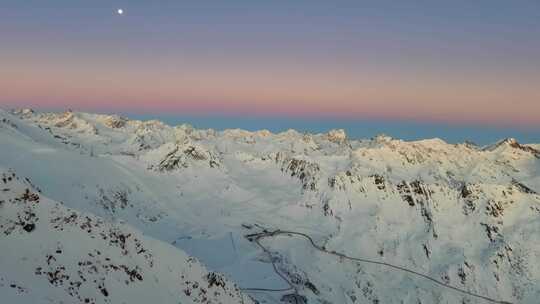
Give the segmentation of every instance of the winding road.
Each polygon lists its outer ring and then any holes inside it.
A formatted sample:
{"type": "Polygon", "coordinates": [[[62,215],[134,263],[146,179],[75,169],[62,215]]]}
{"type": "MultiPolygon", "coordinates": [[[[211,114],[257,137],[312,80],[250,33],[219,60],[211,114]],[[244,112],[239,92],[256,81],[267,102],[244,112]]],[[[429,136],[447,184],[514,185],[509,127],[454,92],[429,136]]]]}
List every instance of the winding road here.
{"type": "Polygon", "coordinates": [[[272,264],[274,271],[291,287],[283,289],[251,288],[242,288],[242,290],[249,291],[268,291],[277,292],[294,291],[294,297],[293,297],[297,304],[299,298],[303,298],[298,292],[297,287],[289,281],[287,277],[279,271],[268,248],[259,243],[261,239],[284,235],[290,237],[300,237],[306,239],[310,244],[315,249],[326,254],[353,261],[379,265],[391,268],[391,269],[408,273],[430,281],[440,286],[471,297],[484,300],[491,303],[504,304],[514,304],[511,302],[495,299],[468,291],[451,285],[427,275],[404,267],[380,261],[362,258],[351,257],[339,252],[329,251],[315,243],[313,239],[308,235],[304,233],[291,231],[278,230],[272,231],[266,231],[259,233],[244,235],[248,240],[253,241],[267,254],[272,264]]]}

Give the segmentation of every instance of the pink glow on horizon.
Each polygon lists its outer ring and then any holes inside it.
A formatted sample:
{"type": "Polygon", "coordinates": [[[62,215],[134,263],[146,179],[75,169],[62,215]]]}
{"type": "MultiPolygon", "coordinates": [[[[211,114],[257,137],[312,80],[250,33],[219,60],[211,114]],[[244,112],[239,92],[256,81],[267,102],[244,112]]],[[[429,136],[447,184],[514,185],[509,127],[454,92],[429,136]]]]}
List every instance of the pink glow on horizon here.
{"type": "MultiPolygon", "coordinates": [[[[254,107],[240,102],[235,103],[213,102],[186,102],[182,103],[166,102],[140,102],[114,100],[113,102],[108,101],[95,102],[90,100],[75,103],[44,99],[40,103],[24,102],[5,103],[10,108],[19,108],[28,107],[46,110],[65,110],[69,109],[81,111],[115,113],[128,113],[159,115],[163,114],[172,115],[192,115],[205,116],[210,115],[237,116],[276,117],[290,117],[322,119],[371,119],[426,122],[457,124],[467,124],[506,127],[535,128],[540,127],[540,123],[535,113],[516,119],[510,119],[508,114],[500,111],[485,111],[481,117],[477,113],[441,112],[435,113],[429,110],[418,110],[413,113],[402,111],[385,111],[384,109],[363,107],[349,108],[332,107],[324,104],[312,104],[307,109],[297,105],[293,102],[286,103],[260,104],[254,107]]],[[[4,108],[2,101],[0,107],[4,108]]]]}
{"type": "Polygon", "coordinates": [[[125,112],[154,114],[223,115],[280,116],[315,118],[376,119],[404,120],[458,124],[469,123],[481,125],[510,126],[529,128],[540,127],[540,90],[534,84],[538,82],[540,77],[508,71],[504,76],[498,74],[488,75],[469,72],[439,74],[429,70],[420,71],[396,67],[392,69],[366,65],[361,68],[350,69],[327,66],[305,69],[303,65],[278,65],[273,62],[252,67],[228,65],[220,67],[212,66],[196,66],[147,68],[143,67],[120,66],[112,70],[100,62],[75,63],[68,65],[57,65],[53,62],[30,62],[19,60],[29,65],[7,64],[0,75],[0,108],[11,107],[32,107],[40,109],[71,109],[96,112],[125,112]]]}

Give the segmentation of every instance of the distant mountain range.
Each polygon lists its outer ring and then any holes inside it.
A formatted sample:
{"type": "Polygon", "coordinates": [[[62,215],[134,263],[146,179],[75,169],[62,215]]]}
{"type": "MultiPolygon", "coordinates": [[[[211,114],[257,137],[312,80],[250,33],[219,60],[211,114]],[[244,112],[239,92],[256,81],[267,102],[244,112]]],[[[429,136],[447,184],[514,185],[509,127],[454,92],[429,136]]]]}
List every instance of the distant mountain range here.
{"type": "Polygon", "coordinates": [[[350,140],[342,129],[320,134],[307,134],[292,130],[275,134],[265,130],[253,132],[237,129],[220,131],[195,129],[188,125],[170,126],[158,121],[137,121],[118,116],[75,112],[41,113],[26,109],[0,112],[0,297],[7,303],[425,303],[538,303],[540,288],[540,144],[521,144],[510,138],[481,148],[471,143],[449,144],[437,138],[408,142],[382,135],[366,140],[350,140]]]}

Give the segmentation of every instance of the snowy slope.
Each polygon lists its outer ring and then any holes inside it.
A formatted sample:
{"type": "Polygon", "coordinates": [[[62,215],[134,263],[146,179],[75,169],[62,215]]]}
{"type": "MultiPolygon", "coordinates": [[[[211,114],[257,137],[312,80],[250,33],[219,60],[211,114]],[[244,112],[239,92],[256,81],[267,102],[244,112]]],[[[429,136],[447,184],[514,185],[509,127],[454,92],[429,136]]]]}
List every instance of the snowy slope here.
{"type": "Polygon", "coordinates": [[[144,236],[138,231],[124,224],[107,222],[90,214],[81,213],[43,196],[28,179],[20,177],[11,170],[0,169],[1,184],[0,201],[0,247],[2,251],[0,262],[0,291],[3,303],[149,303],[153,301],[160,303],[251,303],[250,299],[241,293],[239,289],[220,274],[209,272],[195,259],[167,244],[144,236]]]}
{"type": "Polygon", "coordinates": [[[0,111],[0,167],[11,168],[37,185],[45,196],[77,211],[100,217],[106,223],[125,222],[154,240],[169,244],[199,259],[209,270],[223,273],[243,288],[284,289],[280,291],[244,290],[261,303],[278,303],[282,300],[328,303],[489,303],[486,299],[465,294],[412,274],[378,265],[347,261],[317,250],[303,239],[283,234],[261,239],[259,244],[244,235],[279,229],[305,233],[326,250],[405,267],[462,290],[493,299],[517,303],[536,303],[540,293],[540,155],[537,144],[523,145],[510,138],[486,147],[463,144],[453,145],[437,139],[408,142],[382,136],[366,140],[350,140],[341,129],[322,134],[303,134],[293,130],[277,134],[266,131],[224,130],[198,130],[186,125],[172,127],[157,121],[137,121],[117,116],[74,112],[56,113],[35,113],[29,109],[12,112],[0,111]]]}

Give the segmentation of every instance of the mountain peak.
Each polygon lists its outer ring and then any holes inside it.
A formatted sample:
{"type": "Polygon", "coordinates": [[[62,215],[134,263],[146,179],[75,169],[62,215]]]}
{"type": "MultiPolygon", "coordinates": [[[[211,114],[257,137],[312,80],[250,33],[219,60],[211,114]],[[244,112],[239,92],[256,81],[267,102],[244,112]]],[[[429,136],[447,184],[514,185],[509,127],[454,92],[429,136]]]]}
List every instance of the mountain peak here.
{"type": "Polygon", "coordinates": [[[341,143],[347,140],[347,135],[344,129],[332,129],[334,130],[330,130],[327,134],[328,140],[337,143],[341,143]]]}

